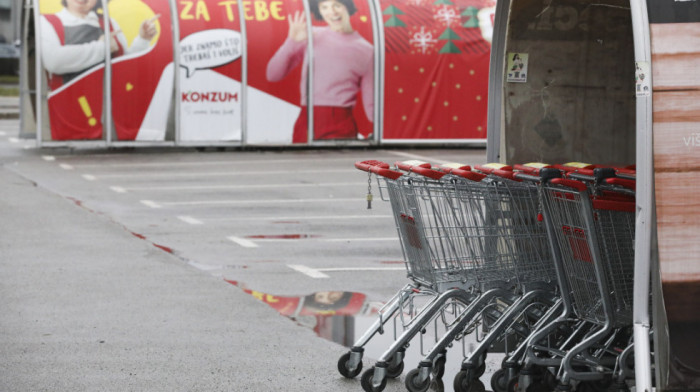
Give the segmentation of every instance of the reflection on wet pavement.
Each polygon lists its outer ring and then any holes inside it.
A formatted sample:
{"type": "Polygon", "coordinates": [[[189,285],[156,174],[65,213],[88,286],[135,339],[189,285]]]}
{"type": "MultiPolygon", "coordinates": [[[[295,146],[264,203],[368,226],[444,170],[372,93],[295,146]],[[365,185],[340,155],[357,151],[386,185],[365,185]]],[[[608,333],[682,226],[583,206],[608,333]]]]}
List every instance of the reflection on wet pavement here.
{"type": "MultiPolygon", "coordinates": [[[[379,311],[384,304],[380,302],[370,302],[365,294],[341,291],[332,291],[318,292],[303,296],[279,296],[252,290],[235,281],[227,281],[305,327],[312,329],[318,336],[351,348],[358,337],[364,333],[375,320],[379,311]]],[[[457,344],[448,351],[445,373],[442,380],[432,380],[430,391],[445,391],[445,384],[449,385],[447,391],[452,391],[453,379],[459,371],[464,352],[468,352],[476,342],[476,338],[470,335],[457,344]]],[[[432,328],[427,328],[420,339],[415,339],[406,351],[404,374],[417,367],[420,362],[440,335],[432,328]]],[[[400,326],[387,328],[384,334],[375,336],[365,348],[365,358],[379,358],[394,340],[400,326]]],[[[486,373],[480,379],[488,386],[491,376],[499,367],[503,354],[489,354],[486,373]]],[[[334,364],[328,371],[336,371],[334,364]]]]}

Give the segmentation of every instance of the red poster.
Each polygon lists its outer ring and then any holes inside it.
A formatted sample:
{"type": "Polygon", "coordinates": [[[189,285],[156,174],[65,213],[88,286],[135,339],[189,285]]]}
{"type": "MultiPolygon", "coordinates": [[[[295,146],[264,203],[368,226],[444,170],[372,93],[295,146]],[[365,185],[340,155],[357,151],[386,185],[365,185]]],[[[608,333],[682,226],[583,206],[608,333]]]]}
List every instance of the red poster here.
{"type": "Polygon", "coordinates": [[[487,98],[490,44],[495,3],[488,0],[382,0],[381,4],[383,14],[386,49],[385,58],[384,123],[383,139],[407,140],[426,139],[486,139],[487,98]]]}
{"type": "Polygon", "coordinates": [[[270,12],[256,13],[248,25],[249,75],[249,142],[306,143],[308,136],[308,102],[314,100],[314,140],[345,139],[362,139],[372,132],[373,100],[374,50],[369,6],[365,0],[312,0],[307,3],[311,14],[304,14],[302,2],[257,1],[252,4],[270,12]],[[313,49],[313,74],[309,79],[309,42],[313,49]],[[312,36],[308,36],[310,23],[312,36]],[[311,87],[306,81],[312,80],[311,87]]]}
{"type": "Polygon", "coordinates": [[[41,40],[39,44],[42,55],[42,65],[47,77],[48,85],[48,109],[52,140],[98,139],[102,137],[103,80],[104,76],[105,42],[104,37],[105,33],[101,5],[95,0],[80,3],[70,1],[64,7],[61,3],[43,0],[40,5],[41,16],[39,22],[41,40]]]}
{"type": "Polygon", "coordinates": [[[279,80],[270,80],[267,76],[268,63],[278,49],[289,36],[289,16],[303,11],[303,3],[299,1],[257,0],[244,3],[247,39],[248,89],[247,93],[248,105],[247,129],[248,143],[291,144],[293,127],[300,113],[300,82],[302,67],[296,67],[288,72],[285,77],[279,80]]]}
{"type": "Polygon", "coordinates": [[[170,10],[167,2],[152,0],[124,0],[109,3],[109,15],[117,23],[125,41],[112,54],[112,114],[117,140],[141,140],[160,141],[165,140],[166,126],[172,99],[173,81],[172,66],[168,67],[172,62],[173,52],[170,10]]]}

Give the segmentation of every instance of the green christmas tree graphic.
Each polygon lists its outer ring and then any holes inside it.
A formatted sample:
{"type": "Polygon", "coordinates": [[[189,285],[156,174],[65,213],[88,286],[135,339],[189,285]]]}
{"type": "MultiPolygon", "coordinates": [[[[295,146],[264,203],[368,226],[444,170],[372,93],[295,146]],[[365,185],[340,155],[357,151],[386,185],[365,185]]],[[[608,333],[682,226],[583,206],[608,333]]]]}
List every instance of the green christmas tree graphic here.
{"type": "Polygon", "coordinates": [[[462,53],[458,48],[452,41],[456,40],[460,40],[459,36],[455,31],[448,27],[438,38],[438,40],[447,40],[447,43],[441,48],[439,52],[440,54],[451,53],[462,53]]]}
{"type": "Polygon", "coordinates": [[[473,6],[469,6],[461,13],[461,17],[462,16],[468,17],[466,21],[463,25],[463,27],[470,28],[475,28],[479,27],[479,25],[478,20],[476,16],[479,10],[475,7],[473,6]]]}
{"type": "Polygon", "coordinates": [[[453,5],[453,3],[449,0],[438,0],[433,3],[435,5],[453,5]]]}
{"type": "Polygon", "coordinates": [[[392,5],[386,8],[383,12],[384,15],[392,15],[385,23],[385,27],[404,27],[407,25],[395,15],[402,15],[406,14],[396,6],[392,5]]]}

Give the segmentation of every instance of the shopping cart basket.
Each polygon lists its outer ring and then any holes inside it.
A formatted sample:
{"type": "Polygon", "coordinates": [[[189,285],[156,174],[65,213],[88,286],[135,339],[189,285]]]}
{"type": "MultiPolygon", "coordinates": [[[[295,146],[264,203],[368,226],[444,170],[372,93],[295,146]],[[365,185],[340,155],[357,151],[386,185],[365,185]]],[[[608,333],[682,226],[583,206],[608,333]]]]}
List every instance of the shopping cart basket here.
{"type": "MultiPolygon", "coordinates": [[[[346,377],[353,378],[361,372],[364,347],[377,333],[384,333],[384,327],[390,320],[394,322],[395,343],[388,354],[377,365],[380,369],[377,373],[383,377],[398,377],[403,369],[403,354],[408,343],[427,323],[426,318],[432,318],[436,315],[444,316],[447,308],[459,309],[469,303],[475,296],[468,291],[475,282],[471,277],[461,272],[456,264],[453,240],[435,233],[433,219],[424,222],[421,215],[416,213],[417,205],[411,183],[418,179],[390,169],[388,164],[378,161],[365,161],[356,163],[358,169],[375,174],[382,194],[382,199],[390,202],[401,245],[408,277],[410,282],[403,288],[380,310],[378,319],[374,323],[338,362],[338,371],[346,377]],[[430,297],[419,310],[414,304],[414,299],[421,296],[430,297]],[[397,336],[397,329],[401,332],[401,336],[397,336]]],[[[425,174],[438,178],[445,174],[434,171],[425,174]]],[[[363,385],[367,382],[367,376],[363,375],[363,385]]]]}
{"type": "MultiPolygon", "coordinates": [[[[566,348],[543,348],[535,341],[528,353],[530,362],[552,366],[561,363],[558,376],[562,388],[568,386],[571,380],[585,381],[602,379],[613,372],[620,354],[610,348],[624,338],[617,332],[631,324],[633,263],[634,257],[634,216],[635,204],[628,191],[617,195],[614,188],[605,189],[606,196],[591,195],[592,185],[562,177],[559,171],[543,170],[541,180],[543,208],[550,240],[557,249],[556,258],[563,273],[558,275],[566,303],[566,310],[558,322],[572,322],[570,315],[575,316],[584,336],[579,339],[567,338],[566,348]],[[556,358],[541,359],[534,353],[539,350],[547,352],[556,358]]],[[[547,336],[547,332],[542,332],[538,338],[547,336]]],[[[597,189],[604,188],[598,183],[597,189]]]]}
{"type": "MultiPolygon", "coordinates": [[[[451,174],[436,181],[428,179],[413,187],[418,199],[431,206],[421,209],[427,211],[441,210],[440,215],[451,216],[449,221],[442,220],[436,229],[459,231],[456,237],[469,247],[477,247],[478,251],[462,252],[462,256],[467,255],[476,260],[477,269],[463,268],[479,279],[479,289],[484,293],[452,328],[440,338],[418,366],[407,374],[406,385],[411,392],[425,391],[430,384],[431,371],[435,362],[455,340],[464,336],[474,325],[481,324],[487,332],[475,349],[465,356],[461,371],[455,379],[455,391],[468,390],[484,372],[486,351],[493,343],[504,338],[509,331],[517,330],[516,321],[521,328],[525,319],[541,316],[555,301],[555,277],[544,225],[537,221],[538,203],[538,190],[534,185],[513,180],[512,172],[497,169],[487,178],[474,181],[469,178],[476,174],[450,166],[437,168],[451,174]]],[[[397,168],[410,172],[423,173],[426,164],[419,162],[396,162],[397,168]]],[[[530,333],[526,327],[525,336],[530,333]]]]}

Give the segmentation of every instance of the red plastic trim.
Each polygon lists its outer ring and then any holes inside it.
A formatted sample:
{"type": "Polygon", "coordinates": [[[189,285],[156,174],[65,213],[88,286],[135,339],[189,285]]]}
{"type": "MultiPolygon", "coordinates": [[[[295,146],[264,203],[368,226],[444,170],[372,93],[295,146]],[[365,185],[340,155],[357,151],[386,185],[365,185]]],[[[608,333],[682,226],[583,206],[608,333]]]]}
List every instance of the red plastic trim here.
{"type": "Polygon", "coordinates": [[[416,173],[423,176],[436,180],[438,180],[448,173],[435,170],[423,164],[421,165],[414,165],[408,164],[401,162],[396,162],[395,164],[399,169],[410,172],[416,173]]]}
{"type": "Polygon", "coordinates": [[[456,169],[452,169],[449,173],[457,176],[477,182],[479,182],[488,176],[486,174],[471,171],[456,169]]]}
{"type": "Polygon", "coordinates": [[[402,176],[404,173],[388,169],[391,166],[387,163],[375,160],[367,160],[369,161],[356,162],[355,167],[360,170],[374,173],[383,177],[395,180],[402,176]]]}
{"type": "Polygon", "coordinates": [[[522,172],[527,174],[538,175],[539,175],[540,170],[546,168],[553,168],[554,166],[547,164],[543,164],[537,167],[533,166],[531,166],[528,164],[515,164],[513,167],[514,169],[522,172]]]}
{"type": "Polygon", "coordinates": [[[599,210],[605,210],[625,212],[635,212],[635,203],[627,201],[619,201],[600,199],[592,199],[593,208],[599,210]]]}
{"type": "Polygon", "coordinates": [[[604,181],[609,184],[614,185],[621,186],[628,189],[635,190],[636,190],[636,181],[631,179],[615,178],[609,178],[604,181]]]}
{"type": "Polygon", "coordinates": [[[490,164],[485,164],[487,165],[474,165],[474,169],[478,170],[487,174],[491,174],[493,171],[497,170],[501,170],[512,171],[514,167],[507,165],[501,165],[503,166],[497,168],[488,166],[486,166],[490,164]]]}
{"type": "Polygon", "coordinates": [[[523,181],[515,176],[516,172],[510,171],[509,170],[495,169],[490,174],[500,177],[516,181],[521,182],[523,181]]]}
{"type": "Polygon", "coordinates": [[[465,165],[458,163],[450,163],[448,164],[440,165],[439,169],[445,169],[442,171],[446,171],[456,169],[467,171],[471,171],[471,166],[469,165],[465,165]]]}
{"type": "Polygon", "coordinates": [[[587,185],[582,182],[574,180],[562,178],[555,178],[551,180],[550,179],[550,183],[554,184],[568,187],[577,190],[581,192],[587,190],[587,185]]]}

